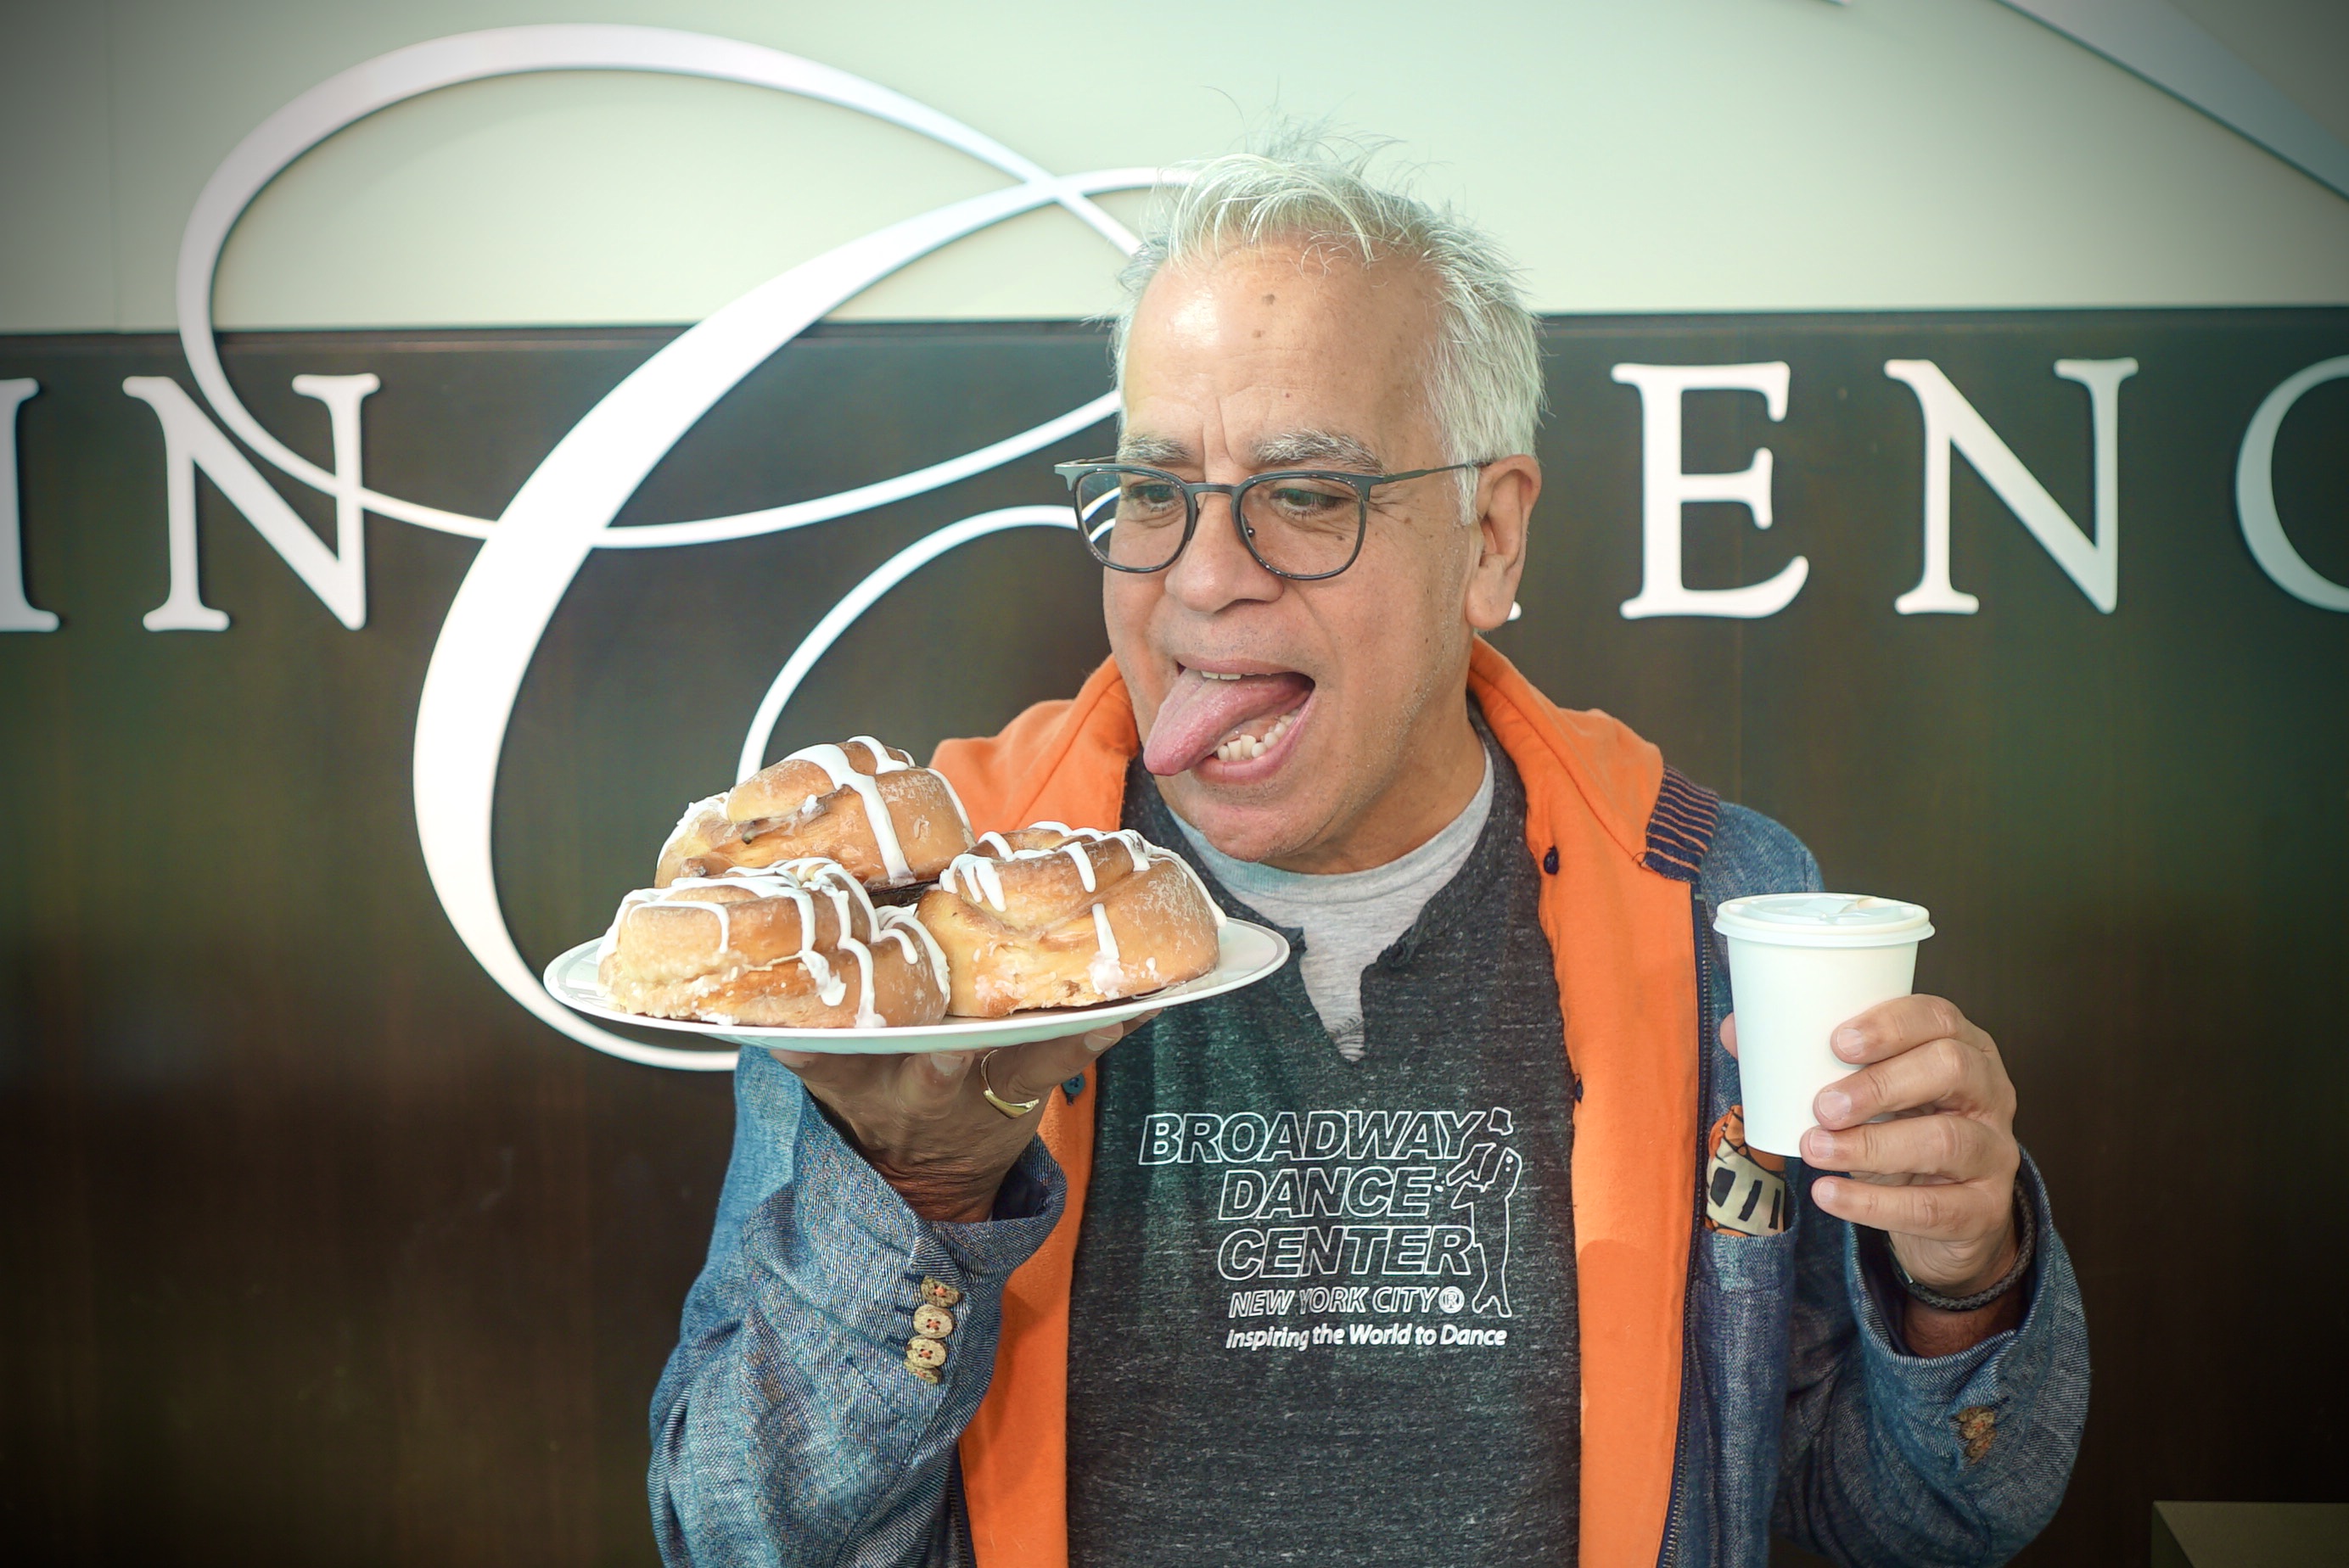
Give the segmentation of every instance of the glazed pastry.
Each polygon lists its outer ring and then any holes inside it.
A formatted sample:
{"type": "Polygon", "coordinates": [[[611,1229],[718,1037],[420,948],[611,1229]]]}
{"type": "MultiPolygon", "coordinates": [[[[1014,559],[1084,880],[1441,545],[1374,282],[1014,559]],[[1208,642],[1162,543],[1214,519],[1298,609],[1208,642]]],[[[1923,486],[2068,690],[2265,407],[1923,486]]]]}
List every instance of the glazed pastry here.
{"type": "Polygon", "coordinates": [[[736,868],[756,868],[813,856],[836,861],[871,892],[929,882],[974,842],[961,804],[943,774],[914,766],[910,756],[868,737],[855,737],[843,745],[812,745],[744,779],[729,791],[690,805],[662,850],[655,876],[656,887],[667,887],[680,878],[709,878],[736,868]]]}
{"type": "Polygon", "coordinates": [[[989,832],[944,870],[936,888],[924,894],[916,912],[946,954],[951,981],[950,1013],[995,1018],[1025,1009],[1089,1006],[1140,995],[1206,974],[1216,965],[1223,915],[1187,861],[1130,830],[1109,832],[1042,821],[1009,834],[989,832]]]}
{"type": "Polygon", "coordinates": [[[820,1028],[926,1026],[944,1016],[948,975],[943,952],[907,908],[874,906],[859,880],[835,861],[805,858],[768,868],[680,879],[626,895],[598,950],[598,976],[615,1006],[633,1013],[721,1024],[820,1028]]]}

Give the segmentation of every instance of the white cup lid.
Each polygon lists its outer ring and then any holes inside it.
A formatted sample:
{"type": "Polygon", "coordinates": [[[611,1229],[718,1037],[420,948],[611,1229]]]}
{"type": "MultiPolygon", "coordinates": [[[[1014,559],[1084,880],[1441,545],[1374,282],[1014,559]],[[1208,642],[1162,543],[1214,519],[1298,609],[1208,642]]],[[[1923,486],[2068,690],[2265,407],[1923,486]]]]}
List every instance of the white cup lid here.
{"type": "Polygon", "coordinates": [[[1718,909],[1713,928],[1726,936],[1773,944],[1819,947],[1873,947],[1911,944],[1934,934],[1926,908],[1913,903],[1878,897],[1829,892],[1763,894],[1727,901],[1718,909]]]}

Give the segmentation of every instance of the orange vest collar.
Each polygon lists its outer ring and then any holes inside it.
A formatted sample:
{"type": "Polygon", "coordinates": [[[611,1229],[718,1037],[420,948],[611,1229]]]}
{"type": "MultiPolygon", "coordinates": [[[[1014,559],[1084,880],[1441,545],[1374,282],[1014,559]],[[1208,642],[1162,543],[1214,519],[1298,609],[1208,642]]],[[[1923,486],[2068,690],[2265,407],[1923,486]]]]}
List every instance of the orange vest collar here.
{"type": "MultiPolygon", "coordinates": [[[[1569,1068],[1581,1079],[1572,1169],[1581,1349],[1580,1561],[1611,1565],[1655,1559],[1670,1507],[1682,1372],[1682,1336],[1697,1179],[1698,1009],[1692,889],[1640,863],[1663,772],[1659,751],[1607,715],[1557,709],[1481,638],[1474,646],[1468,685],[1526,786],[1527,849],[1547,869],[1538,912],[1555,957],[1569,1068]]],[[[1092,1082],[1073,1100],[1056,1093],[1042,1118],[1041,1135],[1068,1178],[1067,1212],[1044,1245],[1009,1282],[992,1384],[959,1449],[975,1550],[982,1568],[1066,1568],[1066,1408],[1070,1286],[1092,1161],[1095,1094],[1092,1082]]],[[[934,763],[953,779],[978,831],[1048,819],[1111,829],[1119,825],[1126,765],[1140,747],[1131,699],[1112,663],[1103,663],[1073,699],[1032,707],[996,738],[943,743],[934,763]]]]}

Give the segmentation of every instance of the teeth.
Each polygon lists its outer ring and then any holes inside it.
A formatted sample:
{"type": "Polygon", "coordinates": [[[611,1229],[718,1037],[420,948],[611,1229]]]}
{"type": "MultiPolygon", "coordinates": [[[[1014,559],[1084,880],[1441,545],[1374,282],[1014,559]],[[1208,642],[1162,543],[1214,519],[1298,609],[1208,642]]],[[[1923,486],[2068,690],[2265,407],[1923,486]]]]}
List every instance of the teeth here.
{"type": "Polygon", "coordinates": [[[1294,712],[1281,715],[1268,731],[1260,738],[1253,738],[1237,730],[1217,746],[1215,752],[1216,758],[1226,762],[1239,762],[1254,759],[1273,748],[1291,725],[1294,712]]]}
{"type": "Polygon", "coordinates": [[[1205,679],[1226,681],[1236,681],[1243,677],[1237,673],[1226,674],[1199,670],[1195,672],[1205,679]]]}

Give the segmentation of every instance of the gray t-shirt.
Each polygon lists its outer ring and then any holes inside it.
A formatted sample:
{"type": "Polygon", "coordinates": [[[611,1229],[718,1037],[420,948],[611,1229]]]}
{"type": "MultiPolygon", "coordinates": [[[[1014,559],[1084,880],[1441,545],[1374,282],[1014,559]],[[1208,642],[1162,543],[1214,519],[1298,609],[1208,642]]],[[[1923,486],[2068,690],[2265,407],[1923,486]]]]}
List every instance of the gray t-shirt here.
{"type": "MultiPolygon", "coordinates": [[[[1458,871],[1359,979],[1368,1055],[1357,1062],[1337,1053],[1295,965],[1247,991],[1171,1011],[1102,1058],[1093,1167],[1075,1257],[1069,1366],[1069,1512],[1072,1563],[1196,1568],[1259,1563],[1553,1565],[1575,1561],[1578,1511],[1578,1336],[1569,1182],[1572,1095],[1551,953],[1537,915],[1542,874],[1524,843],[1524,791],[1506,757],[1496,758],[1487,820],[1458,871]]],[[[1189,849],[1147,774],[1129,773],[1123,820],[1160,843],[1189,849]]],[[[1211,890],[1236,917],[1262,917],[1203,868],[1211,890]]]]}
{"type": "Polygon", "coordinates": [[[1476,842],[1491,810],[1495,769],[1488,750],[1482,784],[1467,807],[1429,841],[1392,862],[1356,872],[1311,875],[1234,859],[1215,849],[1193,826],[1169,815],[1192,851],[1195,862],[1274,925],[1303,931],[1306,948],[1295,962],[1309,996],[1341,1056],[1359,1061],[1366,1052],[1360,985],[1363,970],[1408,930],[1430,898],[1459,872],[1476,842]]]}

